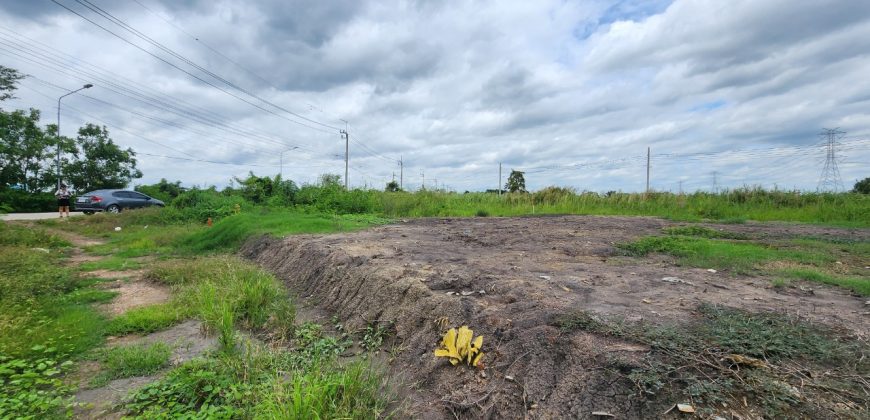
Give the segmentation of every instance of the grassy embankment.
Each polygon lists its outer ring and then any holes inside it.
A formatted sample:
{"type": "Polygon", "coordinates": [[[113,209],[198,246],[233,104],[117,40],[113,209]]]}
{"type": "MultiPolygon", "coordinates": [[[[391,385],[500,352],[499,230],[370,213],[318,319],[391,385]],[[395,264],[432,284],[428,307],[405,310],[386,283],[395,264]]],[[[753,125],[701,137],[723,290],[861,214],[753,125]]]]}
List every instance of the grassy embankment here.
{"type": "Polygon", "coordinates": [[[535,214],[565,214],[655,216],[681,221],[696,221],[709,220],[738,223],[749,220],[812,223],[848,227],[870,227],[870,196],[858,194],[826,194],[752,190],[727,191],[720,194],[698,193],[680,195],[668,193],[635,194],[615,193],[608,196],[593,193],[575,194],[565,189],[551,188],[528,194],[507,194],[502,196],[480,193],[463,194],[434,192],[400,193],[378,193],[370,211],[392,217],[443,216],[473,216],[477,215],[508,216],[535,214]]]}
{"type": "Polygon", "coordinates": [[[376,219],[361,217],[263,215],[266,223],[252,224],[256,216],[244,214],[225,218],[210,229],[197,224],[164,224],[157,209],[118,215],[101,215],[66,222],[46,221],[43,225],[105,238],[107,244],[90,247],[89,251],[106,258],[77,267],[63,267],[69,243],[36,230],[3,224],[1,254],[3,290],[0,295],[0,416],[67,417],[77,405],[71,398],[73,388],[62,379],[84,359],[96,360],[102,368],[90,378],[90,386],[100,386],[113,379],[150,374],[167,369],[171,343],[103,348],[104,336],[161,331],[189,318],[201,320],[206,330],[218,338],[217,350],[170,370],[163,378],[132,395],[122,409],[137,417],[215,416],[280,418],[341,417],[356,418],[382,415],[392,401],[390,392],[385,388],[383,372],[365,360],[339,366],[331,361],[350,344],[305,328],[302,335],[295,324],[295,308],[282,284],[270,274],[234,256],[213,252],[230,249],[251,234],[321,232],[359,228],[376,219]],[[116,294],[94,287],[100,280],[88,278],[87,271],[99,268],[125,270],[144,266],[149,280],[170,286],[173,292],[169,302],[132,309],[112,319],[92,305],[112,300],[116,294]],[[149,257],[146,261],[123,265],[130,257],[149,257]],[[206,232],[221,237],[211,243],[206,232]],[[50,252],[34,251],[32,247],[47,247],[50,252]]]}
{"type": "Polygon", "coordinates": [[[633,256],[643,256],[653,252],[674,255],[680,265],[730,271],[737,274],[761,274],[774,277],[773,283],[774,287],[787,287],[792,280],[805,280],[839,286],[863,296],[870,296],[870,271],[866,267],[870,252],[870,242],[823,238],[771,239],[755,240],[746,235],[735,234],[696,226],[671,228],[665,231],[666,235],[645,237],[631,243],[619,245],[624,252],[633,256]]]}

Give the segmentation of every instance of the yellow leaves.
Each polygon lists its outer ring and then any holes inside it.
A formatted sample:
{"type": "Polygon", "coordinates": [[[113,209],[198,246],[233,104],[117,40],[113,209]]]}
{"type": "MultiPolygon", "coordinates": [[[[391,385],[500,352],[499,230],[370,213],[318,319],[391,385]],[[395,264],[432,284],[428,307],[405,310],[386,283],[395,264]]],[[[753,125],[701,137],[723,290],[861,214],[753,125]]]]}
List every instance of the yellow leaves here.
{"type": "Polygon", "coordinates": [[[447,331],[442,339],[440,348],[436,349],[434,353],[435,357],[447,357],[452,365],[456,365],[462,361],[472,366],[482,366],[481,360],[484,353],[480,351],[483,343],[483,336],[478,336],[474,338],[473,331],[466,326],[463,326],[458,329],[452,328],[447,331]]]}

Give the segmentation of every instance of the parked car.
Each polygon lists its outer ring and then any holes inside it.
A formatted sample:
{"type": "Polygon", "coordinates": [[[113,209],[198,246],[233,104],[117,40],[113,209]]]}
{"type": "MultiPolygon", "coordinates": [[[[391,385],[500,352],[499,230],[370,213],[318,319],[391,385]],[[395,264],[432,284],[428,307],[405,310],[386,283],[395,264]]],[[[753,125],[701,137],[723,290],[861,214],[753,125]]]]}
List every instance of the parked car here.
{"type": "Polygon", "coordinates": [[[139,208],[153,206],[165,207],[165,202],[135,191],[112,189],[105,189],[92,191],[77,197],[75,201],[75,209],[89,215],[103,211],[111,213],[117,213],[125,209],[139,208]]]}

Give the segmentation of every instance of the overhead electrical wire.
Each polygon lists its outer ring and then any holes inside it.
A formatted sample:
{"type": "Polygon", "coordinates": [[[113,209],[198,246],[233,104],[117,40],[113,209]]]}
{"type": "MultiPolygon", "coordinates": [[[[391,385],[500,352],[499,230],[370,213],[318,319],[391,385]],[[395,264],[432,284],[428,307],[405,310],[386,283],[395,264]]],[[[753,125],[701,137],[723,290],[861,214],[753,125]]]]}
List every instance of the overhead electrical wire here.
{"type": "MultiPolygon", "coordinates": [[[[213,72],[169,48],[145,34],[139,31],[120,19],[91,2],[87,0],[73,0],[77,3],[115,24],[128,32],[165,52],[179,60],[189,65],[232,88],[275,108],[285,112],[305,121],[338,131],[338,128],[306,117],[292,111],[259,96],[241,87],[221,76],[213,72]]],[[[297,122],[302,125],[316,130],[316,128],[297,122]]]]}
{"type": "MultiPolygon", "coordinates": [[[[159,101],[129,89],[124,89],[133,95],[128,94],[113,87],[118,85],[97,75],[75,69],[66,69],[60,64],[56,62],[47,64],[5,49],[1,45],[9,45],[0,38],[0,49],[12,55],[59,73],[76,78],[82,81],[93,82],[102,82],[97,85],[117,94],[142,103],[183,117],[192,119],[213,129],[222,129],[238,135],[254,137],[283,147],[294,144],[271,137],[242,130],[226,124],[221,121],[185,111],[176,107],[169,108],[171,104],[152,102],[159,101]],[[84,76],[76,76],[69,72],[84,74],[84,76]]],[[[295,145],[301,149],[308,149],[301,145],[295,145]]]]}
{"type": "Polygon", "coordinates": [[[226,94],[244,102],[256,108],[273,115],[291,122],[319,131],[328,133],[327,131],[308,125],[297,120],[292,119],[273,111],[233,93],[188,71],[169,61],[149,51],[135,43],[123,37],[72,9],[62,4],[56,0],[50,0],[54,3],[69,11],[117,38],[168,65],[226,94]]]}

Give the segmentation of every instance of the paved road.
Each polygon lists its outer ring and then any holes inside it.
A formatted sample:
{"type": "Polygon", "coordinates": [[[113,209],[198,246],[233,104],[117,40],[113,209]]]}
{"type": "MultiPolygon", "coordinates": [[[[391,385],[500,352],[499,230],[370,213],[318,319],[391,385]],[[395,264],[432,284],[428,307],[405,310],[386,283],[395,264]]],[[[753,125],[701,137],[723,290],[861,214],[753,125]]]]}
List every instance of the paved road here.
{"type": "MultiPolygon", "coordinates": [[[[59,218],[59,212],[47,212],[45,213],[16,213],[0,214],[0,220],[6,221],[21,220],[35,220],[46,219],[59,218]]],[[[73,217],[84,215],[80,212],[70,212],[70,216],[73,217]]]]}

